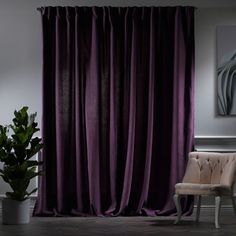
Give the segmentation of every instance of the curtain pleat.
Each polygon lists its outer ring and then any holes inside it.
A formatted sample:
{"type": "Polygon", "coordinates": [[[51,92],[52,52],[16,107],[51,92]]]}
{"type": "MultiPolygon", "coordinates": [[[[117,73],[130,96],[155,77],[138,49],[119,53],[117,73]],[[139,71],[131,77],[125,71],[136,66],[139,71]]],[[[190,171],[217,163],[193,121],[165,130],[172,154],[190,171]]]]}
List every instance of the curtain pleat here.
{"type": "MultiPolygon", "coordinates": [[[[92,215],[102,216],[135,215],[168,215],[176,212],[173,201],[174,185],[182,179],[185,170],[188,153],[193,149],[194,81],[194,7],[44,7],[41,8],[43,35],[43,115],[42,128],[44,148],[41,155],[44,173],[39,180],[39,194],[33,215],[77,215],[81,216],[92,215]]],[[[192,198],[185,198],[182,203],[185,213],[192,213],[192,198]]]]}

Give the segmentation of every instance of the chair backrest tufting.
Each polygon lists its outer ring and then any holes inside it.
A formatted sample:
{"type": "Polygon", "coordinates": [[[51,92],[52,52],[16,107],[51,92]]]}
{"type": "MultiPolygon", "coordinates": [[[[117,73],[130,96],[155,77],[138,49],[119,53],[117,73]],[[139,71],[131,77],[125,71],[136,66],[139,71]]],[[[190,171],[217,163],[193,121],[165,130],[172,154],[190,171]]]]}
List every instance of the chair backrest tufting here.
{"type": "Polygon", "coordinates": [[[189,152],[189,158],[185,174],[183,180],[184,183],[212,184],[221,184],[226,185],[232,187],[235,179],[236,167],[236,153],[222,153],[200,152],[189,152]]]}

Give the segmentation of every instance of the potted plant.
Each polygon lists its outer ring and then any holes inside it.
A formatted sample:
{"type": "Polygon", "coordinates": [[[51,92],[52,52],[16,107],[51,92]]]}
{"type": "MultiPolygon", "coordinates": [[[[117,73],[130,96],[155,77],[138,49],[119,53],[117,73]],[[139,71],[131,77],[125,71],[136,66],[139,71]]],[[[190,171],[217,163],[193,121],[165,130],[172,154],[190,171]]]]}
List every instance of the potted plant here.
{"type": "Polygon", "coordinates": [[[36,188],[29,192],[27,190],[31,179],[41,174],[36,168],[42,163],[36,160],[32,160],[32,157],[39,152],[42,147],[42,143],[40,138],[34,136],[35,133],[39,131],[38,125],[35,121],[36,113],[28,115],[28,107],[24,107],[20,110],[14,112],[14,116],[13,123],[9,125],[3,126],[0,125],[0,160],[3,164],[3,166],[0,170],[0,175],[5,182],[12,188],[12,192],[6,192],[6,198],[3,199],[2,204],[2,216],[3,224],[22,224],[29,223],[30,219],[30,211],[29,207],[30,201],[29,196],[38,190],[36,188]]]}

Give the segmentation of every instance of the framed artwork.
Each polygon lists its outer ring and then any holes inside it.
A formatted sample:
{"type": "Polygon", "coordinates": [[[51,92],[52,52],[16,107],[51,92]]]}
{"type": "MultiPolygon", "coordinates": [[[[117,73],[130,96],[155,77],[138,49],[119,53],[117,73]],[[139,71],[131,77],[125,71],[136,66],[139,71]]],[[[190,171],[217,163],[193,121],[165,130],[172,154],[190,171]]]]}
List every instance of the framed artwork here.
{"type": "Polygon", "coordinates": [[[216,31],[217,49],[217,106],[218,114],[227,116],[230,115],[236,115],[236,25],[223,25],[217,27],[216,31]]]}

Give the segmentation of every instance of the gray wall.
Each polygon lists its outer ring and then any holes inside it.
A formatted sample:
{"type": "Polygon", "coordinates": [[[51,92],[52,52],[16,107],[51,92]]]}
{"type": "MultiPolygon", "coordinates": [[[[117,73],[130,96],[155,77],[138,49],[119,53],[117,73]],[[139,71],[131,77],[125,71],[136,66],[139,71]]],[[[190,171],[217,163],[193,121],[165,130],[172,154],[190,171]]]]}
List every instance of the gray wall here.
{"type": "MultiPolygon", "coordinates": [[[[48,5],[86,5],[90,6],[97,5],[129,6],[140,5],[152,6],[179,5],[193,5],[199,7],[196,13],[196,89],[195,93],[196,99],[196,112],[195,127],[196,135],[236,135],[236,117],[224,118],[216,116],[215,101],[215,26],[221,24],[236,24],[236,8],[227,7],[231,5],[236,7],[236,1],[208,0],[199,0],[193,1],[185,0],[164,0],[160,1],[156,0],[118,0],[114,1],[106,0],[101,1],[91,0],[76,1],[66,0],[61,1],[57,0],[7,0],[0,0],[0,106],[1,110],[0,117],[0,124],[7,124],[12,118],[13,110],[19,108],[24,105],[28,105],[32,112],[37,111],[39,125],[41,118],[41,67],[42,63],[41,28],[40,14],[36,10],[37,7],[48,5]],[[220,9],[211,9],[213,3],[215,7],[225,7],[220,9]]],[[[7,190],[7,186],[0,180],[0,196],[7,190]]],[[[35,186],[37,182],[33,181],[31,186],[35,186]]]]}
{"type": "Polygon", "coordinates": [[[196,56],[195,91],[195,135],[222,136],[236,136],[236,116],[225,117],[216,115],[216,65],[217,61],[216,48],[216,25],[236,25],[236,8],[223,8],[219,9],[203,8],[196,10],[195,25],[195,52],[196,56]]]}

